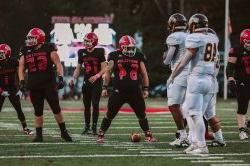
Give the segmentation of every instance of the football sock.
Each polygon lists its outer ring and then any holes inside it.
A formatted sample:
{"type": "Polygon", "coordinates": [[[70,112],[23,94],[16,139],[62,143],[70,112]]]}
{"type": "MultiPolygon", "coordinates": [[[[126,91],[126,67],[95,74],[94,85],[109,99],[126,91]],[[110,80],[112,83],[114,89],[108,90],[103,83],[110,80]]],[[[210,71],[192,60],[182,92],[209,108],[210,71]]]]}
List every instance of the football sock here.
{"type": "MultiPolygon", "coordinates": [[[[95,110],[95,112],[93,109],[92,117],[92,121],[93,125],[95,124],[96,125],[98,121],[99,114],[99,110],[95,110]]],[[[92,127],[93,127],[94,126],[92,126],[92,127]]]]}
{"type": "Polygon", "coordinates": [[[148,131],[149,130],[149,126],[147,118],[143,119],[140,119],[139,122],[140,126],[143,131],[148,131]]]}
{"type": "Polygon", "coordinates": [[[192,117],[194,124],[193,136],[194,134],[197,140],[198,146],[201,147],[206,146],[205,137],[205,125],[203,119],[203,117],[199,115],[196,115],[192,116],[192,117]]]}
{"type": "Polygon", "coordinates": [[[190,142],[196,142],[195,138],[193,134],[194,125],[193,122],[192,118],[189,116],[186,117],[186,118],[189,129],[188,138],[190,142]]]}
{"type": "Polygon", "coordinates": [[[25,122],[21,122],[22,127],[23,129],[27,128],[27,123],[25,122]]]}
{"type": "Polygon", "coordinates": [[[36,127],[36,136],[38,137],[42,137],[42,127],[38,127],[37,129],[36,127]]]}
{"type": "Polygon", "coordinates": [[[90,110],[85,109],[84,113],[85,123],[85,127],[88,128],[89,128],[90,124],[90,119],[91,113],[90,115],[90,110]]]}
{"type": "Polygon", "coordinates": [[[178,130],[176,131],[180,133],[180,139],[183,140],[187,138],[187,135],[186,130],[182,129],[184,130],[178,130]]]}
{"type": "Polygon", "coordinates": [[[102,121],[100,130],[104,132],[105,133],[108,129],[110,127],[111,123],[112,120],[108,119],[109,118],[104,117],[102,121]]]}
{"type": "Polygon", "coordinates": [[[65,122],[61,123],[58,124],[62,133],[63,132],[66,130],[65,122]]]}
{"type": "Polygon", "coordinates": [[[217,132],[213,133],[213,138],[214,136],[215,140],[221,141],[225,140],[223,138],[222,131],[220,128],[217,132]]]}

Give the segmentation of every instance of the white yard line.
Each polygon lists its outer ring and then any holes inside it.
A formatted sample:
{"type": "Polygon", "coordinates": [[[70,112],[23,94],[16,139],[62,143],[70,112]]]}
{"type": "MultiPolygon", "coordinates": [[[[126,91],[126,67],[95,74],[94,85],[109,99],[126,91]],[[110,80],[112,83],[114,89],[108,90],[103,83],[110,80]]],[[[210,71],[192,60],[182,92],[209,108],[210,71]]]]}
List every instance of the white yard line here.
{"type": "Polygon", "coordinates": [[[198,160],[203,159],[201,160],[214,159],[224,159],[224,157],[208,157],[210,156],[206,157],[195,157],[192,156],[188,157],[176,157],[172,159],[177,160],[198,160]]]}
{"type": "Polygon", "coordinates": [[[242,160],[191,160],[191,163],[244,163],[244,161],[242,160]]]}
{"type": "MultiPolygon", "coordinates": [[[[140,127],[138,126],[118,126],[120,127],[115,126],[111,126],[110,129],[140,129],[140,127]]],[[[176,126],[153,126],[150,128],[155,129],[176,129],[176,126]]],[[[60,128],[56,127],[46,127],[43,129],[48,129],[57,130],[60,128]]],[[[239,126],[234,125],[236,126],[222,126],[222,128],[236,128],[239,126]]],[[[69,127],[69,129],[77,129],[81,130],[84,128],[80,127],[69,127]]],[[[0,127],[2,127],[1,123],[3,122],[0,122],[0,127]]],[[[18,126],[17,123],[16,125],[18,126]]]]}
{"type": "Polygon", "coordinates": [[[126,150],[131,151],[142,151],[140,150],[148,151],[152,151],[150,152],[155,151],[172,151],[172,149],[156,149],[152,148],[148,149],[144,148],[131,148],[126,150]]]}
{"type": "MultiPolygon", "coordinates": [[[[115,154],[105,155],[100,155],[95,154],[91,155],[53,155],[55,156],[49,155],[35,155],[19,156],[0,156],[0,159],[15,159],[32,158],[102,158],[119,157],[171,157],[174,155],[170,154],[143,154],[133,155],[125,154],[119,155],[115,154]]],[[[181,156],[180,154],[179,156],[181,156]]]]}
{"type": "Polygon", "coordinates": [[[140,151],[141,154],[185,154],[181,151],[140,151]]]}
{"type": "Polygon", "coordinates": [[[211,164],[211,166],[250,166],[250,164],[211,164]]]}

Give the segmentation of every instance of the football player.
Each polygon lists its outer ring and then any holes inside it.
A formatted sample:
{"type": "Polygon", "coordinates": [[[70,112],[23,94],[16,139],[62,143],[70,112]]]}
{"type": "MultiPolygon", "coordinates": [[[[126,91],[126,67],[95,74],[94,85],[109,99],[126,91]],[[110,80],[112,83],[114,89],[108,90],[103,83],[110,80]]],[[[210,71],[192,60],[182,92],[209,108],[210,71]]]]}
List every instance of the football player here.
{"type": "Polygon", "coordinates": [[[22,93],[17,87],[16,84],[16,80],[18,64],[18,59],[12,56],[11,52],[11,48],[6,44],[0,44],[0,113],[5,99],[7,96],[17,113],[17,116],[21,123],[23,130],[24,134],[28,135],[32,135],[33,133],[27,126],[26,119],[25,121],[25,116],[22,110],[20,100],[22,93]]]}
{"type": "Polygon", "coordinates": [[[208,20],[206,16],[202,14],[194,14],[189,20],[188,26],[191,34],[187,36],[185,43],[186,50],[184,55],[180,62],[176,67],[172,73],[168,81],[168,84],[172,84],[175,80],[175,78],[184,68],[186,64],[190,62],[190,73],[187,82],[187,89],[185,98],[186,106],[190,119],[188,123],[189,127],[192,131],[192,136],[196,139],[192,139],[192,141],[195,140],[185,151],[186,153],[191,154],[209,154],[205,139],[205,127],[203,119],[204,109],[205,111],[208,105],[212,105],[211,103],[213,100],[215,88],[215,84],[214,77],[216,77],[216,69],[217,49],[218,44],[219,40],[217,36],[211,33],[208,33],[208,20]]]}
{"type": "MultiPolygon", "coordinates": [[[[187,83],[188,69],[188,65],[186,65],[181,73],[175,78],[175,82],[168,87],[167,88],[168,104],[169,108],[177,127],[176,139],[172,142],[170,142],[170,145],[184,147],[189,145],[187,140],[187,136],[186,131],[184,125],[184,119],[180,108],[184,101],[187,83]]],[[[171,64],[171,70],[173,70],[179,62],[181,58],[184,54],[185,48],[185,40],[188,33],[186,32],[187,26],[187,22],[186,17],[179,13],[174,13],[176,14],[171,15],[168,21],[168,27],[171,34],[168,36],[166,42],[167,46],[167,50],[164,52],[163,57],[163,61],[165,65],[167,65],[171,64]]]]}
{"type": "Polygon", "coordinates": [[[105,73],[102,95],[105,96],[108,94],[107,89],[112,73],[114,74],[112,81],[114,87],[113,92],[110,96],[108,102],[108,110],[105,116],[102,121],[101,125],[100,130],[97,137],[97,143],[104,143],[104,134],[110,126],[112,121],[124,103],[128,103],[134,111],[139,121],[140,126],[144,132],[145,136],[145,141],[150,142],[155,142],[156,140],[152,135],[151,131],[150,131],[148,122],[145,111],[145,103],[144,98],[147,98],[149,93],[148,91],[149,81],[147,71],[145,65],[146,60],[144,55],[137,50],[135,46],[135,40],[131,36],[125,35],[119,41],[119,49],[110,53],[108,59],[108,65],[107,69],[105,73]],[[140,76],[142,77],[143,87],[142,86],[143,94],[140,87],[140,76]]]}
{"type": "MultiPolygon", "coordinates": [[[[216,76],[217,76],[219,72],[220,62],[218,49],[215,50],[217,50],[216,55],[214,60],[216,63],[215,69],[214,85],[214,89],[210,90],[212,91],[210,92],[214,94],[212,99],[211,100],[208,105],[203,107],[204,116],[203,117],[205,123],[206,131],[205,137],[207,140],[210,136],[211,140],[213,140],[211,146],[218,146],[222,147],[227,145],[226,144],[224,141],[224,140],[221,127],[220,120],[216,115],[216,99],[218,91],[218,82],[216,76]],[[209,125],[213,133],[210,135],[210,133],[208,133],[208,125],[209,125]]],[[[216,32],[212,29],[210,28],[209,27],[207,32],[217,36],[216,32]]],[[[192,140],[192,130],[190,130],[189,133],[190,140],[192,140]]]]}
{"type": "MultiPolygon", "coordinates": [[[[97,123],[99,115],[99,104],[102,88],[102,75],[104,74],[106,66],[107,66],[105,58],[105,50],[102,48],[95,48],[98,42],[98,38],[96,34],[91,32],[91,33],[86,34],[84,38],[83,44],[85,48],[83,49],[78,50],[78,64],[74,72],[73,77],[76,80],[79,75],[83,64],[84,70],[84,82],[82,88],[83,97],[83,101],[85,109],[84,113],[85,121],[85,129],[82,134],[92,134],[96,135],[97,133],[96,126],[97,128],[97,123]],[[91,132],[90,126],[91,110],[90,112],[91,102],[92,104],[93,111],[92,116],[92,130],[91,132]]],[[[71,80],[70,84],[72,85],[74,84],[74,80],[71,80]]]]}
{"type": "Polygon", "coordinates": [[[240,47],[232,48],[231,49],[229,55],[226,71],[228,79],[228,84],[232,91],[236,93],[237,103],[238,107],[237,112],[237,119],[239,131],[239,136],[241,140],[247,139],[248,138],[246,125],[246,115],[248,107],[248,105],[250,97],[250,29],[246,29],[241,32],[240,37],[240,47]]]}
{"type": "Polygon", "coordinates": [[[42,142],[43,140],[42,130],[43,126],[43,120],[44,100],[46,99],[51,108],[55,118],[60,128],[61,132],[61,137],[66,141],[71,142],[72,140],[67,131],[65,125],[64,119],[59,103],[58,93],[58,89],[62,89],[64,87],[63,74],[63,68],[60,61],[55,45],[51,44],[45,43],[45,35],[44,31],[38,28],[32,28],[27,35],[26,44],[20,51],[19,69],[18,71],[20,83],[20,88],[23,92],[27,89],[30,90],[31,101],[34,107],[36,134],[36,135],[32,142],[42,142]],[[28,70],[28,74],[27,87],[24,78],[24,71],[26,68],[28,70]],[[53,68],[55,64],[58,76],[59,83],[56,82],[56,76],[53,68]]]}

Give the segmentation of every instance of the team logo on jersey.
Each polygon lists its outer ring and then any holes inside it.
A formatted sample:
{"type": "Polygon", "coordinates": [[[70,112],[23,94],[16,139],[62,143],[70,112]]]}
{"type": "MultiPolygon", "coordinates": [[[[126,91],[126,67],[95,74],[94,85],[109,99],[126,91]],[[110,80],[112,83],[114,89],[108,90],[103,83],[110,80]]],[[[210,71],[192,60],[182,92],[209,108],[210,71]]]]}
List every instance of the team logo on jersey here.
{"type": "Polygon", "coordinates": [[[86,56],[87,54],[86,53],[82,53],[82,56],[86,56]]]}
{"type": "Polygon", "coordinates": [[[122,57],[122,55],[120,53],[118,57],[122,57]]]}
{"type": "Polygon", "coordinates": [[[32,52],[30,51],[32,50],[27,50],[28,53],[32,52]]]}

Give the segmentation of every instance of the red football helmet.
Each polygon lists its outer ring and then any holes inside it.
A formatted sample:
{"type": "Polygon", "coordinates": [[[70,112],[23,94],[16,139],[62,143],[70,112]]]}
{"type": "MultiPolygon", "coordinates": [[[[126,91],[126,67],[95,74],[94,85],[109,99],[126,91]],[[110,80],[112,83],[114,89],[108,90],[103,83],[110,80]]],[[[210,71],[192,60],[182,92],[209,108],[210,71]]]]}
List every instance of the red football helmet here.
{"type": "Polygon", "coordinates": [[[130,36],[128,35],[126,35],[122,37],[121,38],[119,41],[119,47],[123,54],[127,56],[130,56],[131,57],[135,55],[136,51],[136,46],[135,48],[136,43],[134,39],[130,36]]]}
{"type": "Polygon", "coordinates": [[[246,29],[242,31],[240,35],[240,44],[246,48],[248,50],[250,50],[250,29],[246,29]]]}
{"type": "Polygon", "coordinates": [[[96,34],[92,32],[91,33],[87,33],[84,37],[83,44],[86,49],[91,49],[95,47],[98,43],[98,38],[96,34]]]}
{"type": "Polygon", "coordinates": [[[5,59],[10,57],[11,55],[11,48],[6,44],[0,44],[0,60],[5,60],[5,59]]]}
{"type": "Polygon", "coordinates": [[[26,42],[26,46],[35,46],[39,44],[44,44],[45,42],[45,35],[44,31],[39,28],[34,28],[30,30],[26,37],[27,37],[26,42]]]}

